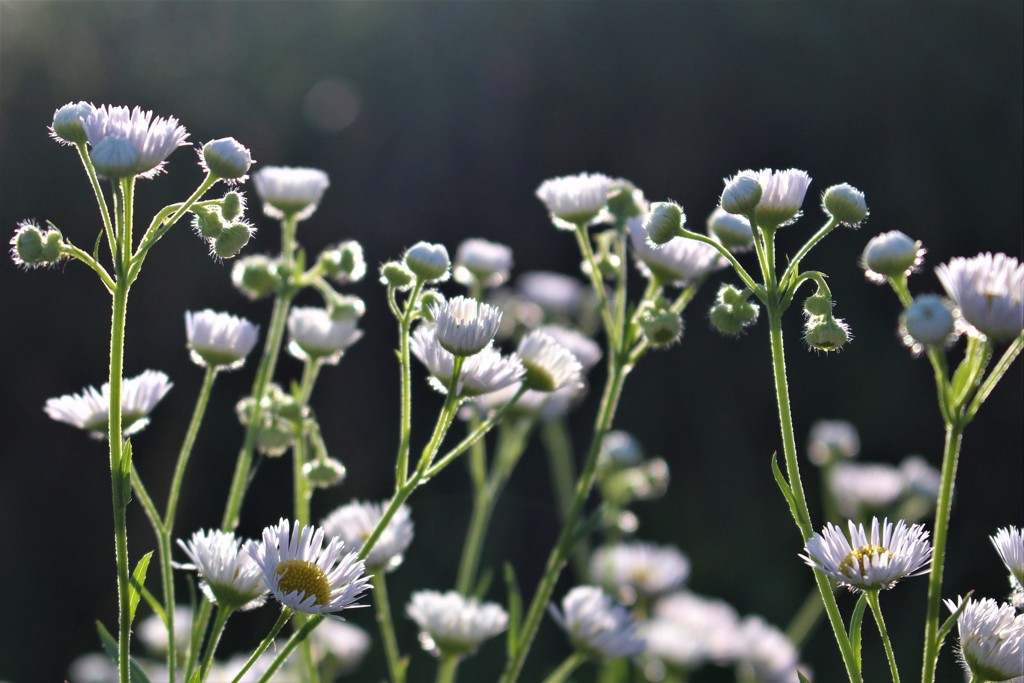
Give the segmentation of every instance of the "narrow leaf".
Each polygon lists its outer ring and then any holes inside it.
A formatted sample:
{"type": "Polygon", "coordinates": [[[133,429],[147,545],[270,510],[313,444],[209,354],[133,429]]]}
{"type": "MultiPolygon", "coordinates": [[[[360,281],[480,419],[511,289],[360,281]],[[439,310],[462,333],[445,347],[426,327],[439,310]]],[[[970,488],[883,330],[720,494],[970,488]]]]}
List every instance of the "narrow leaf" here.
{"type": "Polygon", "coordinates": [[[494,573],[492,569],[489,568],[483,572],[478,581],[473,594],[477,599],[482,600],[487,593],[492,583],[494,577],[494,573]]]}
{"type": "Polygon", "coordinates": [[[133,622],[138,604],[144,587],[146,575],[153,552],[152,550],[140,559],[133,573],[129,583],[129,623],[133,622]]]}
{"type": "MultiPolygon", "coordinates": [[[[96,621],[97,632],[105,651],[116,667],[119,661],[118,646],[117,641],[101,622],[96,621]]],[[[130,672],[130,679],[131,683],[149,683],[151,682],[133,658],[130,658],[129,664],[130,672]]]]}
{"type": "Polygon", "coordinates": [[[510,659],[516,651],[521,621],[522,605],[522,600],[513,566],[509,563],[504,564],[504,575],[508,596],[508,603],[509,623],[507,635],[507,652],[510,659]]]}
{"type": "Polygon", "coordinates": [[[862,665],[862,624],[863,618],[867,605],[867,593],[862,593],[852,613],[849,629],[849,638],[853,649],[855,660],[859,670],[862,665]]]}
{"type": "Polygon", "coordinates": [[[606,506],[602,504],[586,519],[582,522],[578,524],[571,537],[565,552],[570,553],[577,544],[586,538],[600,527],[601,523],[606,517],[606,506]]]}
{"type": "Polygon", "coordinates": [[[121,459],[122,495],[122,499],[126,508],[131,500],[132,460],[133,453],[130,439],[124,442],[121,459]]]}
{"type": "Polygon", "coordinates": [[[789,507],[793,518],[799,523],[799,517],[797,507],[793,495],[792,490],[789,484],[778,465],[777,458],[777,453],[773,453],[771,461],[773,475],[777,484],[789,507]]]}
{"type": "Polygon", "coordinates": [[[937,645],[936,652],[940,650],[945,639],[956,625],[959,617],[967,606],[967,602],[975,591],[970,591],[963,597],[963,601],[956,611],[954,611],[942,625],[937,632],[936,641],[937,645]]]}
{"type": "Polygon", "coordinates": [[[197,666],[192,672],[188,678],[186,683],[201,683],[201,667],[197,666]]]}
{"type": "Polygon", "coordinates": [[[801,672],[797,672],[800,682],[801,683],[811,683],[809,679],[801,672]]]}

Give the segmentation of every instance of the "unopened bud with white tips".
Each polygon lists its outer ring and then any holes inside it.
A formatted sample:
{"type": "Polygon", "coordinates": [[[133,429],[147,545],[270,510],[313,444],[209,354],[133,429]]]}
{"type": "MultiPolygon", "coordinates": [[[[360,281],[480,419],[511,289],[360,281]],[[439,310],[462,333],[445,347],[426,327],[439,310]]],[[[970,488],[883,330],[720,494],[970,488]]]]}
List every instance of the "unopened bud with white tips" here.
{"type": "Polygon", "coordinates": [[[201,166],[212,175],[228,181],[243,181],[253,162],[250,150],[233,138],[221,138],[206,143],[200,152],[201,166]]]}
{"type": "Polygon", "coordinates": [[[657,245],[661,245],[680,235],[680,230],[685,222],[685,215],[681,207],[673,202],[656,202],[651,205],[650,210],[643,226],[647,231],[650,241],[657,245]]]}
{"type": "Polygon", "coordinates": [[[906,344],[912,347],[919,345],[923,347],[945,346],[953,337],[956,326],[951,303],[941,296],[930,294],[917,296],[911,305],[900,317],[900,330],[906,344]]]}
{"type": "Polygon", "coordinates": [[[404,257],[405,264],[417,277],[426,282],[440,282],[447,279],[450,265],[450,259],[446,248],[441,244],[434,244],[421,241],[409,248],[404,257]]]}
{"type": "Polygon", "coordinates": [[[51,137],[63,144],[84,144],[88,140],[84,126],[84,121],[95,112],[95,107],[89,103],[82,101],[66,104],[55,111],[51,128],[51,137]]]}
{"type": "Polygon", "coordinates": [[[732,214],[747,214],[754,210],[762,196],[763,188],[755,177],[741,173],[731,178],[725,180],[726,185],[721,198],[721,208],[732,214]]]}
{"type": "Polygon", "coordinates": [[[753,248],[753,232],[749,222],[745,217],[728,213],[723,208],[717,208],[709,217],[707,223],[708,232],[713,236],[730,252],[741,252],[748,251],[753,248]]]}
{"type": "Polygon", "coordinates": [[[663,348],[676,343],[681,339],[684,328],[683,320],[679,314],[669,310],[652,310],[642,315],[639,322],[646,338],[653,348],[663,348]]]}
{"type": "Polygon", "coordinates": [[[825,212],[841,224],[856,228],[866,219],[869,213],[866,203],[864,193],[846,183],[826,188],[822,198],[822,206],[825,212]]]}
{"type": "Polygon", "coordinates": [[[861,264],[865,271],[865,275],[868,280],[881,285],[889,279],[907,276],[920,266],[926,252],[920,241],[916,241],[899,231],[888,231],[869,240],[862,254],[861,264]]]}

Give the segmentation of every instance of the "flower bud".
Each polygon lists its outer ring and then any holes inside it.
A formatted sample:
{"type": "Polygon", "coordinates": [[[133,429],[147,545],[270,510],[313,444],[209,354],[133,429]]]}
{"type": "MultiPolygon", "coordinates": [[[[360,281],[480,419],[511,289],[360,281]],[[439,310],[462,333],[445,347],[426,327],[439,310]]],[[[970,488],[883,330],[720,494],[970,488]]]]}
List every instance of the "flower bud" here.
{"type": "Polygon", "coordinates": [[[425,320],[429,322],[434,322],[433,309],[439,308],[445,304],[447,298],[440,292],[433,289],[427,289],[421,295],[419,301],[420,308],[425,320]]]}
{"type": "Polygon", "coordinates": [[[925,347],[945,345],[952,337],[956,326],[951,305],[945,298],[935,295],[927,294],[916,297],[911,305],[900,317],[900,330],[905,342],[910,346],[917,344],[925,347]]]}
{"type": "Polygon", "coordinates": [[[202,236],[208,239],[216,239],[224,231],[225,225],[220,213],[216,209],[202,206],[194,206],[190,209],[194,216],[192,223],[194,230],[202,236]]]}
{"type": "Polygon", "coordinates": [[[217,256],[224,259],[235,257],[250,240],[255,228],[244,222],[235,222],[225,227],[221,234],[214,239],[213,246],[213,250],[217,256]]]}
{"type": "Polygon", "coordinates": [[[245,207],[244,197],[238,192],[232,191],[225,194],[221,201],[220,211],[223,218],[228,221],[232,221],[238,218],[244,213],[245,207]]]}
{"type": "Polygon", "coordinates": [[[364,301],[359,296],[349,295],[342,295],[338,294],[333,297],[328,306],[329,316],[333,321],[350,320],[358,320],[365,314],[366,308],[364,301]]]}
{"type": "Polygon", "coordinates": [[[712,326],[719,332],[728,336],[737,336],[747,327],[755,323],[759,315],[759,306],[748,301],[735,304],[717,303],[710,310],[709,316],[712,326]]]}
{"type": "Polygon", "coordinates": [[[819,291],[819,292],[807,298],[804,303],[804,313],[808,316],[831,316],[834,304],[830,297],[819,291]]]}
{"type": "Polygon", "coordinates": [[[818,316],[810,318],[806,326],[805,339],[810,348],[827,352],[838,351],[849,341],[850,337],[848,325],[840,319],[836,319],[830,315],[828,316],[818,316]]]}
{"type": "Polygon", "coordinates": [[[350,240],[340,243],[335,247],[327,249],[320,254],[320,263],[326,274],[340,284],[346,284],[360,281],[366,274],[366,264],[362,248],[358,241],[350,240]]]}
{"type": "Polygon", "coordinates": [[[756,179],[745,175],[738,175],[726,180],[726,185],[721,198],[721,207],[727,212],[733,214],[747,214],[754,210],[762,196],[762,187],[756,179]]]}
{"type": "Polygon", "coordinates": [[[254,255],[239,260],[235,265],[232,271],[232,281],[235,287],[250,299],[255,300],[265,297],[277,291],[282,281],[275,261],[263,255],[254,255]]]}
{"type": "Polygon", "coordinates": [[[230,181],[243,180],[253,162],[250,151],[233,138],[221,138],[206,143],[201,149],[201,165],[212,175],[230,181]]]}
{"type": "Polygon", "coordinates": [[[869,240],[862,254],[861,262],[867,279],[880,285],[890,278],[902,277],[908,275],[922,263],[925,252],[920,241],[916,241],[899,231],[891,231],[879,235],[869,240]]]}
{"type": "Polygon", "coordinates": [[[66,104],[55,111],[51,128],[51,136],[56,140],[65,144],[83,144],[87,142],[87,137],[84,127],[84,121],[95,112],[95,107],[89,103],[82,101],[66,104]]]}
{"type": "Polygon", "coordinates": [[[382,284],[401,290],[405,290],[411,286],[415,278],[414,273],[410,270],[401,262],[393,261],[382,265],[380,269],[382,284]]]}
{"type": "Polygon", "coordinates": [[[841,224],[856,228],[861,222],[867,218],[869,212],[866,203],[864,193],[844,182],[826,189],[822,197],[822,206],[825,212],[841,224]]]}
{"type": "Polygon", "coordinates": [[[753,232],[748,220],[742,216],[731,214],[718,207],[710,216],[707,223],[708,232],[713,236],[728,250],[734,252],[741,252],[749,250],[753,247],[753,232]]]}
{"type": "Polygon", "coordinates": [[[141,156],[137,148],[127,139],[118,135],[108,135],[95,145],[90,152],[90,157],[97,173],[108,178],[115,179],[129,177],[135,175],[139,168],[141,161],[141,156]]]}
{"type": "Polygon", "coordinates": [[[440,244],[433,244],[421,241],[409,248],[406,253],[404,259],[405,265],[419,278],[427,282],[438,282],[447,279],[450,260],[446,248],[440,244]]]}
{"type": "Polygon", "coordinates": [[[31,221],[25,221],[20,223],[11,240],[11,256],[16,265],[21,265],[27,268],[37,267],[56,263],[62,256],[63,237],[59,230],[53,228],[43,231],[31,221]]]}
{"type": "Polygon", "coordinates": [[[749,294],[739,289],[732,285],[727,284],[723,284],[717,294],[717,300],[721,303],[732,306],[746,300],[749,294]]]}
{"type": "Polygon", "coordinates": [[[680,230],[685,221],[685,215],[679,205],[673,202],[654,202],[651,207],[643,226],[647,231],[649,239],[655,244],[661,245],[666,243],[680,234],[680,230]]]}
{"type": "Polygon", "coordinates": [[[630,181],[623,179],[618,179],[612,182],[609,192],[607,206],[608,210],[621,222],[625,222],[629,218],[642,214],[646,209],[647,204],[644,198],[642,191],[635,187],[630,181]]]}
{"type": "Polygon", "coordinates": [[[646,337],[653,348],[662,348],[678,342],[682,336],[684,325],[680,315],[667,310],[650,311],[641,317],[640,323],[646,337]]]}
{"type": "Polygon", "coordinates": [[[308,462],[303,466],[303,473],[311,485],[317,488],[327,488],[341,484],[346,476],[346,469],[342,463],[332,457],[323,459],[319,459],[308,462]]]}

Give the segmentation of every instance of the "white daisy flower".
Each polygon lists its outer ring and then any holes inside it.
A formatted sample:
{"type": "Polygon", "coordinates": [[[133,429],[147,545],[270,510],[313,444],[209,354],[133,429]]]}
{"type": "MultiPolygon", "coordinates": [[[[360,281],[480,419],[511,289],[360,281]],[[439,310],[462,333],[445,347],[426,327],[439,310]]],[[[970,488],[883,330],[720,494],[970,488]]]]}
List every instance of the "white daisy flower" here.
{"type": "Polygon", "coordinates": [[[737,642],[740,667],[748,673],[747,678],[751,677],[761,683],[799,683],[797,670],[799,657],[797,650],[783,633],[756,615],[744,619],[741,625],[737,642]]]}
{"type": "Polygon", "coordinates": [[[546,180],[536,189],[536,196],[543,202],[553,218],[560,219],[554,223],[559,228],[572,230],[578,225],[583,225],[594,219],[607,205],[611,179],[602,174],[591,174],[583,173],[578,175],[558,177],[546,180]]]}
{"type": "Polygon", "coordinates": [[[860,450],[860,444],[859,435],[855,426],[846,420],[818,420],[811,426],[808,439],[808,454],[811,461],[815,464],[821,466],[830,462],[853,458],[857,456],[860,450]]]}
{"type": "Polygon", "coordinates": [[[52,125],[50,129],[50,137],[60,143],[67,145],[73,145],[88,142],[84,127],[84,121],[95,112],[95,106],[88,102],[80,101],[79,102],[66,104],[55,111],[52,125]]]}
{"type": "Polygon", "coordinates": [[[513,263],[511,247],[479,238],[471,238],[463,241],[457,249],[453,270],[454,280],[468,287],[478,281],[482,287],[494,287],[503,284],[508,280],[513,263]]]}
{"type": "Polygon", "coordinates": [[[413,592],[405,612],[420,628],[419,640],[423,648],[436,656],[443,654],[461,656],[471,654],[485,641],[505,631],[508,625],[508,615],[500,605],[465,597],[453,590],[443,593],[430,590],[413,592]]]}
{"type": "MultiPolygon", "coordinates": [[[[457,396],[471,397],[498,391],[521,381],[525,371],[517,355],[503,356],[489,344],[481,351],[465,359],[460,372],[456,388],[457,396]]],[[[431,375],[430,383],[438,391],[446,393],[454,371],[454,355],[441,346],[436,336],[436,328],[432,325],[422,325],[411,335],[410,350],[423,364],[431,375]]]]}
{"type": "MultiPolygon", "coordinates": [[[[514,404],[510,409],[510,414],[537,418],[548,421],[564,416],[577,404],[586,391],[586,383],[567,385],[552,392],[545,392],[526,389],[514,404]]],[[[484,415],[499,410],[515,397],[521,387],[522,382],[517,382],[502,389],[475,397],[473,402],[474,408],[484,415]]]]}
{"type": "Polygon", "coordinates": [[[500,324],[502,312],[496,307],[462,295],[430,307],[431,316],[434,320],[437,340],[444,348],[453,354],[463,356],[471,356],[485,348],[494,338],[500,324]]]}
{"type": "MultiPolygon", "coordinates": [[[[957,621],[960,640],[960,659],[965,669],[978,679],[986,681],[1018,681],[1024,674],[1024,614],[1017,614],[1013,606],[999,603],[988,598],[980,600],[969,599],[957,621]]],[[[961,607],[963,600],[961,596],[955,604],[952,600],[945,600],[946,606],[954,612],[961,607]]]]}
{"type": "Polygon", "coordinates": [[[935,271],[948,296],[955,302],[965,320],[978,332],[996,341],[1012,339],[1024,330],[1024,265],[1005,254],[984,253],[972,258],[952,258],[949,263],[938,266],[935,271]]]}
{"type": "Polygon", "coordinates": [[[208,309],[197,312],[186,312],[187,345],[190,350],[193,361],[202,367],[213,366],[225,370],[233,370],[241,367],[257,342],[259,327],[246,319],[208,309]]]}
{"type": "Polygon", "coordinates": [[[841,515],[847,519],[862,518],[867,513],[883,511],[895,503],[905,492],[905,476],[898,468],[884,463],[864,463],[840,462],[834,466],[828,474],[828,484],[841,515]]]}
{"type": "MultiPolygon", "coordinates": [[[[157,614],[151,614],[139,622],[135,630],[138,635],[139,639],[150,653],[157,656],[162,656],[167,653],[169,644],[167,628],[163,620],[157,614]]],[[[183,646],[190,641],[193,615],[191,607],[187,605],[176,605],[173,611],[173,617],[175,641],[178,646],[183,646]]]]}
{"type": "Polygon", "coordinates": [[[571,352],[580,363],[584,371],[589,371],[599,362],[603,354],[601,346],[590,337],[574,329],[552,324],[539,326],[538,331],[551,337],[559,344],[571,352]]]}
{"type": "MultiPolygon", "coordinates": [[[[361,550],[364,543],[377,526],[388,502],[377,503],[354,501],[336,509],[321,522],[326,535],[339,537],[348,547],[355,551],[361,550]]],[[[365,559],[366,566],[374,571],[391,571],[401,565],[404,553],[413,539],[413,524],[408,506],[402,504],[392,517],[365,559]]]]}
{"type": "Polygon", "coordinates": [[[363,629],[348,622],[329,619],[321,623],[312,633],[310,637],[315,651],[315,657],[319,660],[326,658],[330,659],[337,673],[342,674],[349,673],[359,666],[371,646],[371,638],[363,629]]]}
{"type": "Polygon", "coordinates": [[[583,367],[575,355],[568,349],[557,342],[554,338],[539,330],[535,330],[522,339],[517,348],[517,353],[525,369],[524,383],[530,389],[547,392],[555,391],[563,387],[579,385],[582,380],[583,367]]]}
{"type": "Polygon", "coordinates": [[[990,538],[1004,564],[1019,584],[1024,585],[1024,535],[1019,528],[1010,526],[999,530],[990,538]]]}
{"type": "Polygon", "coordinates": [[[865,276],[871,283],[884,284],[889,278],[904,277],[908,276],[922,265],[926,252],[920,241],[916,241],[899,231],[895,230],[880,234],[867,242],[861,257],[861,265],[865,271],[865,276]]]}
{"type": "Polygon", "coordinates": [[[637,624],[625,609],[616,603],[597,586],[578,586],[569,591],[563,599],[561,613],[553,605],[549,608],[555,621],[564,629],[575,647],[589,657],[597,659],[612,659],[640,654],[644,647],[644,640],[640,637],[637,624]]]}
{"type": "Polygon", "coordinates": [[[562,317],[573,317],[580,311],[585,297],[584,284],[577,278],[560,273],[544,271],[534,271],[521,274],[516,281],[516,288],[523,297],[539,306],[549,314],[562,317]]]}
{"type": "Polygon", "coordinates": [[[712,271],[723,267],[727,263],[713,246],[699,241],[682,237],[675,237],[659,247],[651,244],[643,224],[643,216],[632,217],[627,223],[632,246],[638,267],[645,277],[650,278],[655,277],[664,283],[681,286],[690,283],[712,271]]]}
{"type": "Polygon", "coordinates": [[[932,508],[934,503],[938,498],[941,481],[941,472],[920,456],[912,455],[905,458],[899,465],[899,470],[904,482],[904,493],[913,496],[919,496],[932,503],[932,508]]]}
{"type": "Polygon", "coordinates": [[[776,171],[771,169],[763,169],[759,171],[746,170],[738,174],[754,178],[761,185],[762,193],[755,209],[755,220],[761,229],[772,229],[793,223],[799,216],[801,207],[811,179],[805,171],[794,169],[776,171]]]}
{"type": "MultiPolygon", "coordinates": [[[[94,387],[85,387],[80,394],[65,395],[47,400],[43,410],[53,419],[87,431],[96,438],[105,438],[109,417],[110,390],[107,382],[98,390],[94,387]]],[[[122,384],[121,406],[123,434],[129,436],[142,430],[149,422],[148,416],[173,385],[163,372],[148,370],[136,377],[125,379],[122,384]]]]}
{"type": "Polygon", "coordinates": [[[928,533],[922,525],[916,524],[909,527],[901,520],[894,525],[886,519],[882,523],[874,516],[869,535],[863,524],[859,525],[849,522],[850,539],[846,537],[838,526],[828,523],[822,533],[816,533],[807,541],[802,559],[810,566],[855,591],[889,589],[902,578],[928,573],[931,560],[931,546],[927,539],[928,533]]]}
{"type": "Polygon", "coordinates": [[[194,532],[188,543],[178,538],[177,543],[191,560],[192,565],[183,565],[184,569],[194,569],[203,580],[200,585],[204,593],[211,602],[227,609],[247,610],[263,605],[267,590],[261,569],[242,547],[244,541],[236,538],[233,533],[216,530],[194,532]]]}
{"type": "Polygon", "coordinates": [[[275,219],[282,219],[288,216],[293,216],[295,220],[305,220],[313,214],[330,182],[327,174],[320,169],[297,167],[267,166],[254,173],[253,180],[256,190],[263,202],[263,210],[266,215],[275,219]]]}
{"type": "Polygon", "coordinates": [[[592,581],[623,597],[625,602],[633,602],[638,595],[649,598],[671,591],[681,586],[690,573],[690,562],[679,550],[671,546],[661,546],[644,542],[630,542],[603,546],[596,550],[591,558],[590,573],[592,581]]]}
{"type": "Polygon", "coordinates": [[[682,590],[666,596],[658,600],[654,607],[652,619],[641,628],[646,641],[646,654],[667,664],[684,669],[689,669],[710,661],[722,666],[732,661],[740,654],[739,639],[740,619],[735,610],[724,601],[703,597],[682,590]]]}
{"type": "Polygon", "coordinates": [[[136,154],[135,163],[129,174],[147,178],[151,178],[160,173],[167,158],[178,147],[186,144],[188,133],[175,117],[154,117],[152,112],[136,107],[130,110],[126,107],[104,105],[93,109],[83,121],[83,126],[87,140],[94,150],[107,138],[127,140],[136,154]]]}
{"type": "Polygon", "coordinates": [[[300,360],[321,359],[330,364],[337,364],[346,350],[363,337],[363,331],[358,328],[358,319],[348,317],[335,320],[326,309],[311,307],[293,307],[289,313],[287,324],[290,337],[288,348],[289,353],[300,360]]]}
{"type": "Polygon", "coordinates": [[[338,611],[357,606],[353,604],[369,587],[370,576],[365,575],[365,565],[353,551],[343,555],[346,545],[338,538],[331,538],[324,548],[324,529],[295,523],[293,528],[287,519],[281,519],[277,526],[264,528],[261,542],[250,541],[246,549],[262,570],[266,584],[276,599],[286,606],[298,611],[315,614],[338,611]]]}

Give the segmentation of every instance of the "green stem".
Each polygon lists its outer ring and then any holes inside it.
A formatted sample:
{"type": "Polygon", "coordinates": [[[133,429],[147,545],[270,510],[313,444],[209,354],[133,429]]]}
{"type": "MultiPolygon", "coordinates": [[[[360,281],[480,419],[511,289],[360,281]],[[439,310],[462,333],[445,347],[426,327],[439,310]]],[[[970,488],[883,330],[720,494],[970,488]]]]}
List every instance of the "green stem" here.
{"type": "MultiPolygon", "coordinates": [[[[576,479],[574,453],[568,428],[564,417],[542,422],[541,438],[547,454],[548,465],[560,519],[563,525],[571,508],[574,495],[574,483],[576,479]]],[[[577,577],[582,580],[587,574],[587,560],[589,552],[587,539],[582,539],[572,553],[572,564],[577,577]]]]}
{"type": "Polygon", "coordinates": [[[116,285],[113,279],[107,271],[90,255],[81,249],[66,241],[63,247],[63,251],[69,255],[81,261],[96,273],[107,290],[112,294],[116,285]]]}
{"type": "Polygon", "coordinates": [[[129,683],[129,666],[131,623],[129,596],[129,561],[128,557],[126,519],[127,515],[126,478],[130,479],[130,470],[126,473],[123,466],[123,436],[121,402],[126,315],[129,284],[119,281],[114,289],[112,312],[109,381],[109,405],[108,434],[111,472],[112,499],[119,612],[118,665],[120,683],[129,683]]]}
{"type": "Polygon", "coordinates": [[[507,403],[476,428],[454,447],[434,462],[423,474],[423,480],[429,480],[438,474],[456,458],[475,444],[496,424],[500,422],[506,413],[511,409],[526,390],[525,386],[521,387],[517,394],[507,403]]]}
{"type": "Polygon", "coordinates": [[[779,281],[783,289],[787,289],[790,281],[797,274],[801,260],[825,237],[838,225],[838,221],[834,218],[830,218],[803,246],[791,260],[779,281]]]}
{"type": "MultiPolygon", "coordinates": [[[[210,669],[214,661],[214,656],[221,636],[223,632],[228,619],[232,615],[232,610],[228,609],[224,609],[218,606],[212,632],[207,647],[201,670],[201,681],[205,681],[209,674],[210,669]]],[[[170,677],[169,680],[177,680],[170,677]]]]}
{"type": "MultiPolygon", "coordinates": [[[[294,612],[290,608],[282,607],[282,612],[268,634],[261,642],[232,681],[231,683],[238,683],[248,671],[270,646],[294,612]]],[[[211,645],[213,644],[211,635],[211,645]]]]}
{"type": "Polygon", "coordinates": [[[189,672],[193,671],[199,659],[203,638],[212,608],[212,603],[206,600],[201,600],[194,617],[190,636],[189,646],[186,654],[184,671],[189,672]]]}
{"type": "MultiPolygon", "coordinates": [[[[274,675],[283,664],[299,643],[303,642],[306,638],[325,618],[323,615],[316,615],[308,620],[303,626],[292,635],[282,648],[271,664],[258,681],[258,683],[268,683],[274,675]]],[[[231,683],[237,683],[237,679],[231,683]]]]}
{"type": "MultiPolygon", "coordinates": [[[[132,256],[132,267],[131,272],[133,280],[142,265],[149,251],[163,235],[173,227],[176,223],[219,178],[208,174],[195,191],[184,202],[166,207],[154,217],[154,219],[143,235],[138,248],[132,256]]],[[[130,247],[127,253],[131,254],[130,247]]]]}
{"type": "Polygon", "coordinates": [[[890,667],[893,683],[900,683],[900,679],[898,669],[889,636],[884,621],[879,601],[878,590],[866,591],[867,600],[879,630],[890,667]]]}
{"type": "Polygon", "coordinates": [[[209,365],[206,370],[198,398],[184,439],[180,449],[169,493],[164,520],[164,526],[169,537],[172,531],[183,479],[196,439],[206,411],[214,382],[218,373],[218,367],[209,365]]]}
{"type": "Polygon", "coordinates": [[[579,248],[588,266],[590,281],[599,301],[602,319],[608,339],[609,347],[617,352],[620,348],[618,334],[619,328],[615,327],[612,312],[607,297],[601,273],[596,261],[585,224],[576,224],[575,234],[579,248]]]}
{"type": "Polygon", "coordinates": [[[374,576],[372,580],[374,591],[376,616],[382,639],[392,683],[402,683],[405,679],[405,667],[401,659],[394,627],[384,571],[380,570],[374,576]]]}
{"type": "Polygon", "coordinates": [[[417,301],[423,285],[418,278],[408,299],[403,313],[399,320],[399,355],[401,382],[400,411],[400,439],[396,461],[396,490],[402,488],[408,479],[408,465],[411,442],[411,367],[409,341],[411,328],[415,315],[417,301]]]}
{"type": "Polygon", "coordinates": [[[453,683],[456,678],[456,673],[461,659],[456,655],[446,653],[441,655],[436,676],[436,683],[453,683]]]}
{"type": "MultiPolygon", "coordinates": [[[[740,263],[735,256],[717,241],[705,235],[689,231],[684,228],[680,230],[680,235],[706,244],[715,248],[729,263],[748,289],[752,292],[763,302],[767,303],[765,288],[757,283],[740,263]]],[[[755,234],[755,244],[756,242],[756,232],[755,234]]]]}
{"type": "Polygon", "coordinates": [[[561,683],[567,679],[576,669],[586,661],[586,657],[578,651],[576,651],[563,661],[561,665],[546,678],[544,679],[544,683],[561,683]]]}
{"type": "Polygon", "coordinates": [[[947,425],[941,474],[939,495],[936,508],[931,568],[929,576],[928,601],[924,640],[924,654],[922,666],[922,683],[934,683],[939,650],[938,633],[941,602],[943,571],[949,524],[953,489],[961,444],[965,425],[955,423],[947,425]]]}
{"type": "Polygon", "coordinates": [[[76,143],[76,148],[89,179],[100,210],[112,259],[117,260],[115,235],[108,207],[100,185],[99,180],[87,151],[86,143],[76,143]]]}
{"type": "Polygon", "coordinates": [[[978,388],[965,414],[965,418],[968,422],[974,417],[980,407],[992,392],[1014,361],[1024,348],[1024,332],[1022,332],[1009,346],[987,377],[982,382],[978,388]]]}
{"type": "Polygon", "coordinates": [[[134,462],[132,464],[132,487],[135,496],[139,501],[157,539],[161,536],[163,525],[162,519],[158,510],[142,481],[134,462]]]}

